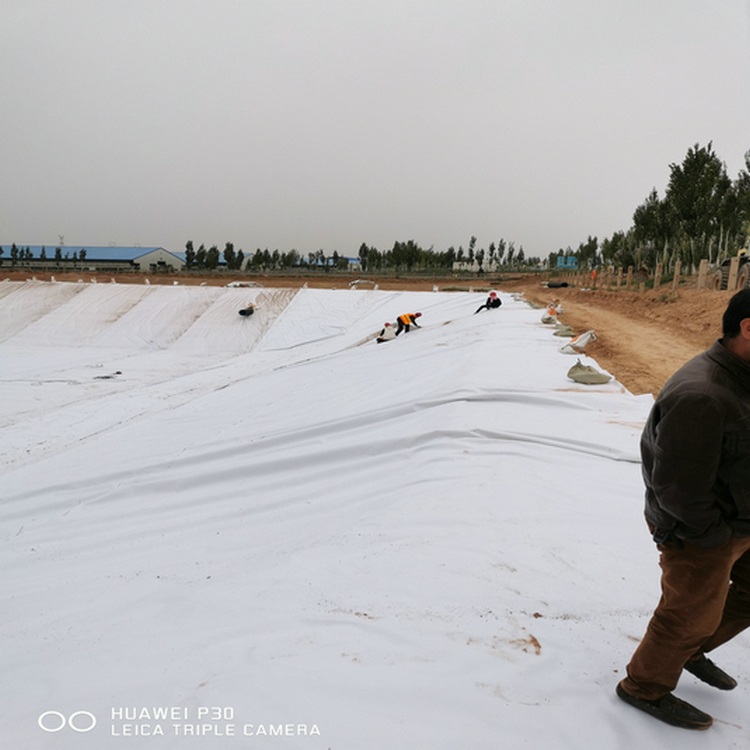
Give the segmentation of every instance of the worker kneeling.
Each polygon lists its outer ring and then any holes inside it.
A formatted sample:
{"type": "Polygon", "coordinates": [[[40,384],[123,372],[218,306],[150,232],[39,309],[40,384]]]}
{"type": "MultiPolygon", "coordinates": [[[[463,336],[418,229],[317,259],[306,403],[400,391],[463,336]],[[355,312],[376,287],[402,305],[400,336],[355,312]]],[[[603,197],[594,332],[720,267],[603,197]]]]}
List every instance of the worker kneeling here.
{"type": "Polygon", "coordinates": [[[416,321],[417,318],[421,317],[422,313],[418,312],[413,314],[402,314],[397,319],[397,329],[394,335],[398,336],[402,331],[409,332],[411,326],[418,328],[420,328],[416,321]]]}

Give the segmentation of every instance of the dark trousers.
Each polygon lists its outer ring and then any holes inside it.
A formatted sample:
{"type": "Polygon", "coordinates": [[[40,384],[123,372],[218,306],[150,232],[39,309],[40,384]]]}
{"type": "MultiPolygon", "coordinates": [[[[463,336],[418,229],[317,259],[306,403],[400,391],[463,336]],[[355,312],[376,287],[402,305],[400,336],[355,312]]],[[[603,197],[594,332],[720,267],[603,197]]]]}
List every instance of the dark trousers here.
{"type": "Polygon", "coordinates": [[[402,320],[398,318],[397,322],[397,326],[396,335],[398,336],[402,331],[409,332],[410,328],[410,324],[404,324],[402,320]]]}
{"type": "Polygon", "coordinates": [[[648,700],[658,700],[676,687],[685,663],[725,643],[750,625],[750,537],[733,538],[716,548],[703,548],[685,543],[681,550],[670,544],[660,547],[661,585],[662,595],[641,642],[627,667],[627,677],[621,682],[624,690],[634,696],[648,700]]]}

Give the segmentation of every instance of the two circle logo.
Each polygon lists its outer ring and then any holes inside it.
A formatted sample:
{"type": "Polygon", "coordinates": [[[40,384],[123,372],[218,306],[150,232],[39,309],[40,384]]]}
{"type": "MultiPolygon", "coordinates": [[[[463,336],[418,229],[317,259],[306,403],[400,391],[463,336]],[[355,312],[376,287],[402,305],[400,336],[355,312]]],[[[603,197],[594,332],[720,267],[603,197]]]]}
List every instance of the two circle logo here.
{"type": "Polygon", "coordinates": [[[38,725],[43,731],[52,733],[60,731],[67,726],[74,731],[82,733],[90,731],[96,726],[96,717],[91,713],[87,711],[76,711],[67,717],[63,714],[57,711],[46,711],[38,717],[38,725]]]}

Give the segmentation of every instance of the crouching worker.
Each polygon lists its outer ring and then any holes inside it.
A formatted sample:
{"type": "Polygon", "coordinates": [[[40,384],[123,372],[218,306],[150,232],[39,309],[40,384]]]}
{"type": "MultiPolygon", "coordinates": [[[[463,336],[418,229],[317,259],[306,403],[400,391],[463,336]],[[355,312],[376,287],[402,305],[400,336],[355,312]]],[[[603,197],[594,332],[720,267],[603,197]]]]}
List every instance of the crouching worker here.
{"type": "Polygon", "coordinates": [[[396,335],[395,331],[392,325],[387,321],[376,339],[378,343],[395,339],[396,335]]]}
{"type": "Polygon", "coordinates": [[[475,311],[475,315],[482,310],[485,309],[489,310],[499,308],[502,304],[500,299],[497,295],[496,292],[492,291],[484,304],[475,311]]]}
{"type": "Polygon", "coordinates": [[[397,329],[394,335],[398,336],[402,331],[409,332],[411,325],[417,328],[421,327],[416,323],[416,318],[421,317],[422,313],[418,312],[413,314],[402,314],[397,319],[397,329]]]}

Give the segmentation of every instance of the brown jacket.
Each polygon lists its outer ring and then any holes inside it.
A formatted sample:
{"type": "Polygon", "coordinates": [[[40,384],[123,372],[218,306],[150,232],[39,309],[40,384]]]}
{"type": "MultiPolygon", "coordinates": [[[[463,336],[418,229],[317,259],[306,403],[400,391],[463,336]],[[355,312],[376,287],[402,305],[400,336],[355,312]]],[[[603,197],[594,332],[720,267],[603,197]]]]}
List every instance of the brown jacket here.
{"type": "Polygon", "coordinates": [[[642,468],[646,491],[646,519],[652,526],[673,532],[678,538],[703,547],[716,547],[732,536],[750,536],[750,365],[730,352],[718,340],[707,350],[689,361],[670,378],[656,399],[641,437],[642,468]]]}

